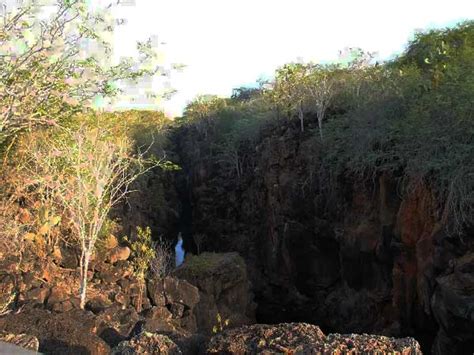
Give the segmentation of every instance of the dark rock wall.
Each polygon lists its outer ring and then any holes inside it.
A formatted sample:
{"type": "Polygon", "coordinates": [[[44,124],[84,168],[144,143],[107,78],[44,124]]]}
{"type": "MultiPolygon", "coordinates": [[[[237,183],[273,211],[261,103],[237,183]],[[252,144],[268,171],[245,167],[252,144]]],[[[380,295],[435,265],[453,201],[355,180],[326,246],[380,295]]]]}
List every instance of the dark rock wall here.
{"type": "Polygon", "coordinates": [[[131,193],[126,196],[128,197],[113,210],[112,217],[116,219],[120,227],[120,233],[132,237],[135,235],[137,225],[143,228],[149,226],[155,239],[161,237],[173,243],[176,239],[179,227],[179,222],[181,206],[181,200],[176,188],[176,180],[177,173],[173,171],[167,171],[157,167],[138,178],[130,187],[131,193]]]}
{"type": "MultiPolygon", "coordinates": [[[[248,145],[242,149],[243,176],[239,179],[212,159],[212,146],[192,127],[181,128],[174,137],[184,171],[189,180],[187,186],[192,209],[193,233],[206,233],[205,250],[225,252],[238,251],[246,260],[258,303],[257,318],[259,322],[305,321],[320,325],[324,331],[380,333],[397,336],[414,335],[427,352],[435,340],[440,353],[451,346],[471,349],[474,333],[461,331],[474,328],[473,298],[474,272],[472,232],[463,238],[446,234],[439,206],[430,188],[421,182],[402,194],[402,179],[394,174],[381,174],[364,179],[350,175],[334,176],[317,168],[319,158],[324,152],[315,142],[316,137],[307,132],[303,134],[293,127],[283,125],[265,129],[257,146],[248,145]],[[451,289],[447,284],[461,284],[461,277],[467,285],[451,289]],[[463,260],[463,269],[456,274],[457,260],[463,260]]],[[[193,240],[187,241],[189,251],[193,240]]]]}

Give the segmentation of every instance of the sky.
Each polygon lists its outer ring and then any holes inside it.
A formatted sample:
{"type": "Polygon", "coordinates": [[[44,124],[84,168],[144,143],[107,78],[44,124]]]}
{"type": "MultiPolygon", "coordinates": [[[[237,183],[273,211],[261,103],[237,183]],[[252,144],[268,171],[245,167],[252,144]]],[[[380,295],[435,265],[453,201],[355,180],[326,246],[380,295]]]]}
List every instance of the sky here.
{"type": "MultiPolygon", "coordinates": [[[[336,60],[339,50],[348,47],[360,47],[365,50],[377,52],[379,59],[387,59],[401,52],[417,30],[450,26],[460,21],[474,18],[474,0],[400,0],[396,1],[376,0],[237,0],[120,0],[125,3],[115,11],[115,17],[127,19],[125,25],[117,27],[114,46],[116,57],[131,55],[134,50],[136,41],[156,35],[165,61],[169,63],[181,63],[187,66],[182,72],[172,73],[170,79],[171,86],[178,91],[170,100],[163,102],[163,109],[170,116],[180,115],[186,104],[199,94],[215,94],[221,96],[229,96],[233,88],[254,83],[261,77],[270,77],[276,68],[286,63],[303,60],[316,62],[336,60]]],[[[122,103],[121,107],[132,107],[130,103],[122,103]]],[[[154,87],[161,83],[154,81],[154,87]]]]}

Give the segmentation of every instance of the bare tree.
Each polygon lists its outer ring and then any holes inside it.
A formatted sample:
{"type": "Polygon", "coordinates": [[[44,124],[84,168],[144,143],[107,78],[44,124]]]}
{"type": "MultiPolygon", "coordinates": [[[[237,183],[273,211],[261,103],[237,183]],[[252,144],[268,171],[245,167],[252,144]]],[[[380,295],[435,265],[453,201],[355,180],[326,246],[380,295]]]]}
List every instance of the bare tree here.
{"type": "Polygon", "coordinates": [[[168,275],[168,274],[172,268],[173,264],[173,255],[171,251],[171,244],[165,240],[160,237],[154,244],[153,248],[155,252],[155,256],[151,262],[151,272],[159,278],[163,278],[168,275]]]}
{"type": "Polygon", "coordinates": [[[273,84],[273,90],[270,92],[272,97],[271,98],[278,107],[292,115],[296,113],[300,121],[300,127],[302,132],[304,132],[304,114],[308,106],[308,98],[306,85],[307,83],[307,78],[310,73],[310,66],[305,64],[297,63],[295,64],[288,64],[277,70],[275,82],[273,84]]]}
{"type": "Polygon", "coordinates": [[[136,178],[156,165],[145,166],[144,156],[140,154],[133,156],[130,153],[131,142],[125,137],[115,137],[108,129],[101,127],[92,128],[84,125],[74,132],[67,131],[59,136],[45,135],[42,142],[36,141],[31,143],[29,150],[30,154],[29,173],[35,183],[47,185],[54,200],[64,208],[64,212],[70,221],[73,232],[81,251],[80,262],[80,307],[84,308],[86,300],[87,284],[87,272],[97,239],[111,209],[130,192],[129,186],[136,178]]]}
{"type": "Polygon", "coordinates": [[[336,74],[337,67],[333,66],[328,67],[319,65],[313,65],[310,75],[306,81],[305,86],[309,101],[316,111],[321,140],[323,140],[323,131],[322,124],[324,120],[327,109],[331,105],[337,89],[337,78],[336,74]]]}

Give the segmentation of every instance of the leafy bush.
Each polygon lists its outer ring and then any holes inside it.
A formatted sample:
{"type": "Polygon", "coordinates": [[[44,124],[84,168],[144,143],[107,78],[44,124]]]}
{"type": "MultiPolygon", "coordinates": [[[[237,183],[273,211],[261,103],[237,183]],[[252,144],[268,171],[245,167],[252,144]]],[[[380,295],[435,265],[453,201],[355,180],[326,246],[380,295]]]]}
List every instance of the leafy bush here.
{"type": "Polygon", "coordinates": [[[336,120],[328,122],[329,138],[325,147],[328,153],[325,157],[325,163],[340,172],[347,170],[369,176],[382,171],[402,172],[407,177],[415,181],[422,177],[436,192],[440,201],[445,203],[450,222],[455,231],[459,232],[464,224],[474,223],[474,191],[473,186],[474,166],[472,158],[474,154],[474,126],[472,98],[474,94],[474,22],[469,22],[452,29],[431,31],[425,34],[418,34],[404,55],[380,69],[373,68],[369,78],[370,90],[359,96],[361,102],[336,120]]]}
{"type": "Polygon", "coordinates": [[[148,226],[144,229],[137,225],[137,231],[135,240],[131,241],[130,245],[133,257],[133,263],[135,272],[135,276],[140,280],[144,280],[147,272],[153,259],[156,257],[156,253],[153,247],[152,235],[151,234],[151,230],[148,226]]]}

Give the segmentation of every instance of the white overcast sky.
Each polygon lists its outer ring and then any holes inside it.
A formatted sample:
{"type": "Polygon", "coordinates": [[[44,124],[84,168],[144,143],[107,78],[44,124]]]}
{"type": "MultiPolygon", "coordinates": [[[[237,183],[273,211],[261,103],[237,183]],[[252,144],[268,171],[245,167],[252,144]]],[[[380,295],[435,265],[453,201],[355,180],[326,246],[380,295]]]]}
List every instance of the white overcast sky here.
{"type": "MultiPolygon", "coordinates": [[[[285,63],[302,59],[306,61],[320,61],[337,59],[338,50],[351,46],[378,52],[381,59],[385,59],[403,50],[404,46],[416,30],[452,25],[462,20],[474,19],[474,0],[356,0],[158,0],[135,0],[135,6],[123,6],[116,12],[116,16],[126,18],[127,24],[118,28],[116,33],[115,50],[117,56],[128,55],[134,51],[136,40],[142,40],[156,34],[161,42],[167,42],[162,48],[168,62],[176,62],[188,65],[183,72],[172,76],[171,85],[179,91],[171,100],[164,103],[164,111],[171,115],[179,115],[186,104],[198,94],[230,95],[232,88],[253,83],[260,77],[272,75],[274,70],[285,63]]],[[[125,3],[133,0],[120,0],[125,3]]]]}

